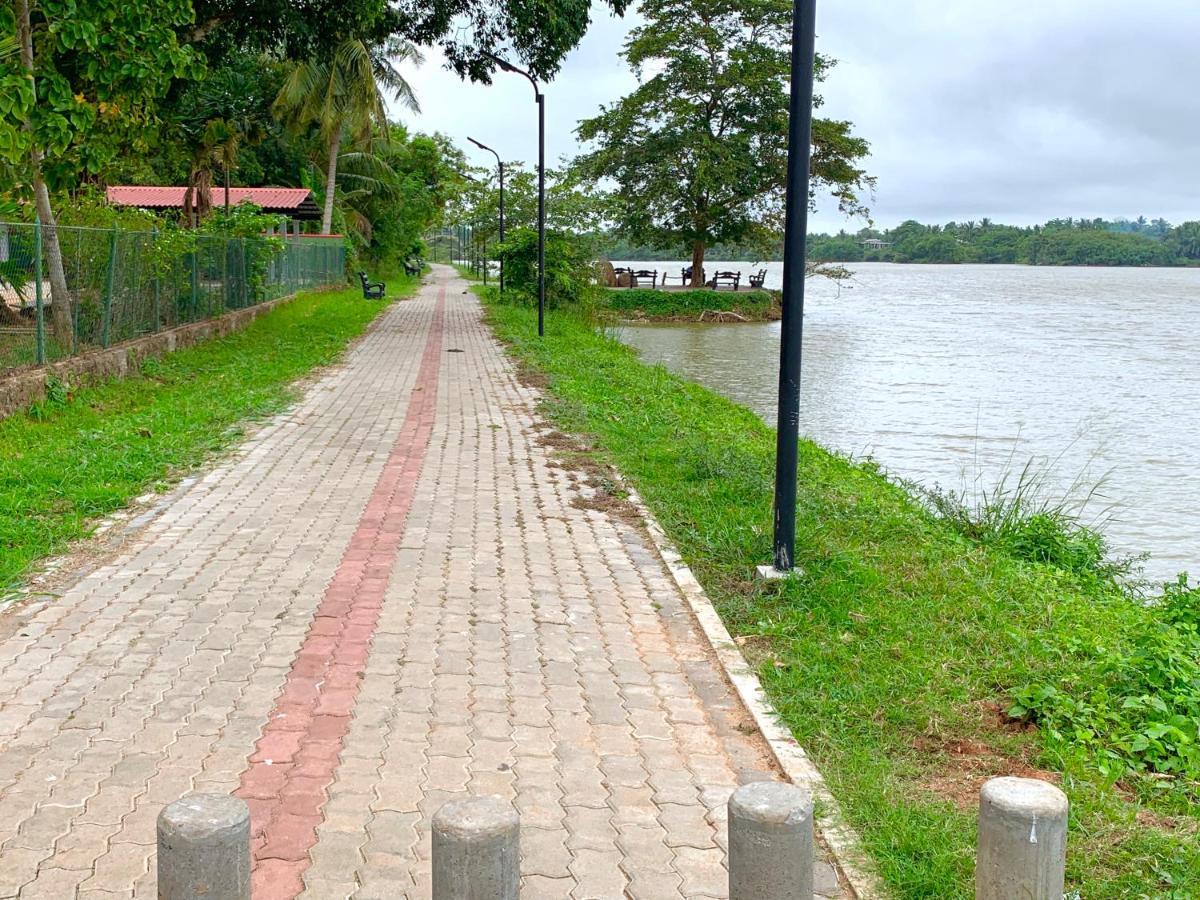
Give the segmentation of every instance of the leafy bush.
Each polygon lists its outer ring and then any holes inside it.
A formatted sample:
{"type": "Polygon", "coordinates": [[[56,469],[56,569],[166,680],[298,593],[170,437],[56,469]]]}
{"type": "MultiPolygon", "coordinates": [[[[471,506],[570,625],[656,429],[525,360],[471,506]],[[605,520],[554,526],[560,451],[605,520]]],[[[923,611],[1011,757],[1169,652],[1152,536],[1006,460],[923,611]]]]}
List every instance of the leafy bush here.
{"type": "Polygon", "coordinates": [[[1070,684],[1030,684],[1015,691],[1010,716],[1032,720],[1045,729],[1052,745],[1067,753],[1085,752],[1095,756],[1103,773],[1114,780],[1128,771],[1149,772],[1180,778],[1189,792],[1200,797],[1200,586],[1190,586],[1185,574],[1176,583],[1167,585],[1161,598],[1145,607],[1144,621],[1129,637],[1128,648],[1120,650],[1107,646],[1074,647],[1075,653],[1083,658],[1081,669],[1070,684]]]}
{"type": "MultiPolygon", "coordinates": [[[[596,300],[599,290],[595,282],[595,271],[589,246],[585,241],[577,236],[558,231],[548,230],[546,234],[546,303],[551,308],[564,305],[588,305],[596,300]]],[[[498,247],[497,256],[503,261],[506,295],[510,291],[525,302],[537,302],[537,265],[538,237],[535,229],[519,228],[509,233],[505,242],[498,247]]]]}

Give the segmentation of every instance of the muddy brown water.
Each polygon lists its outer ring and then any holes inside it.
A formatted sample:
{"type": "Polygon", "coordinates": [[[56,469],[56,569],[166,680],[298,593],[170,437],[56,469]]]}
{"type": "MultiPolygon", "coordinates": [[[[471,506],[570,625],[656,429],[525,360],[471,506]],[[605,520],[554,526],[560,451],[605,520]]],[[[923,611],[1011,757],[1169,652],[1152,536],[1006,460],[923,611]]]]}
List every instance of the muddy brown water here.
{"type": "MultiPolygon", "coordinates": [[[[819,279],[810,281],[805,309],[801,433],[824,445],[856,457],[871,456],[896,476],[971,494],[988,490],[1005,476],[1012,482],[1027,461],[1046,476],[1046,494],[1078,500],[1099,483],[1098,494],[1083,511],[1084,522],[1100,524],[1119,553],[1151,553],[1145,571],[1151,579],[1170,579],[1183,569],[1200,575],[1200,440],[1200,269],[1064,268],[1009,266],[938,266],[854,264],[854,279],[840,286],[819,279]]],[[[658,362],[753,409],[773,425],[780,323],[625,326],[619,336],[650,362],[658,362]]],[[[768,269],[767,287],[780,286],[781,264],[708,263],[708,269],[768,269]]],[[[663,263],[632,264],[638,267],[667,268],[663,263]]]]}

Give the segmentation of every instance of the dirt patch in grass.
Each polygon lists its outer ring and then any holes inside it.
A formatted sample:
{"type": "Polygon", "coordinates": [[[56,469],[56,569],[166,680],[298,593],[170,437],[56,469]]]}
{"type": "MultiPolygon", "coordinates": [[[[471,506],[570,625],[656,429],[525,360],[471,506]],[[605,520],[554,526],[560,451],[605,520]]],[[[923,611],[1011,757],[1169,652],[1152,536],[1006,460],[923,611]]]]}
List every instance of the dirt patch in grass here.
{"type": "Polygon", "coordinates": [[[985,782],[994,777],[1007,776],[1037,779],[1057,784],[1062,780],[1058,773],[1039,768],[1024,759],[1007,756],[984,742],[975,739],[963,738],[945,740],[923,735],[913,742],[914,749],[929,759],[933,772],[925,778],[922,785],[925,789],[950,800],[961,810],[977,808],[980,790],[985,782]]]}

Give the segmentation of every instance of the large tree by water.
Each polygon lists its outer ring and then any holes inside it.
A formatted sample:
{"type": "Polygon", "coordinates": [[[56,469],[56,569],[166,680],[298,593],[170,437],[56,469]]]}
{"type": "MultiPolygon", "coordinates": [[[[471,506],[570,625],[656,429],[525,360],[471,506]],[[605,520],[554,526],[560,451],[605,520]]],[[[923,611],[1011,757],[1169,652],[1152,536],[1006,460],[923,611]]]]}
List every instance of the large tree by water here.
{"type": "MultiPolygon", "coordinates": [[[[662,247],[691,247],[694,285],[699,285],[706,248],[717,242],[771,241],[781,231],[786,171],[792,5],[790,0],[646,0],[639,8],[646,22],[632,30],[621,54],[642,81],[632,93],[579,124],[578,136],[594,145],[577,163],[590,178],[614,180],[618,187],[612,211],[616,223],[632,240],[662,247]]],[[[866,141],[854,135],[850,122],[818,117],[813,122],[812,194],[832,193],[845,213],[864,213],[860,197],[874,183],[859,164],[869,149],[866,141]]],[[[815,74],[822,81],[833,63],[818,55],[815,74]]]]}

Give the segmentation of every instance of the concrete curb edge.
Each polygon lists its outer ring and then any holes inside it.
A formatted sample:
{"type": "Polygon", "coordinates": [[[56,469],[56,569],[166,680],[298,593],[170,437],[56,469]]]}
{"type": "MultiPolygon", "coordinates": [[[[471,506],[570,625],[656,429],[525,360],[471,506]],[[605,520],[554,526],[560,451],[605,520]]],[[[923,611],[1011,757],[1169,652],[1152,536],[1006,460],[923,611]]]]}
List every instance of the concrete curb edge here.
{"type": "Polygon", "coordinates": [[[698,580],[673,545],[639,494],[622,478],[630,502],[644,522],[649,536],[717,658],[725,676],[754,721],[778,764],[790,781],[809,790],[815,802],[814,821],[841,874],[859,900],[880,900],[886,896],[873,872],[858,835],[848,823],[819,771],[789,730],[784,726],[768,700],[755,671],[749,665],[729,633],[698,580]]]}

